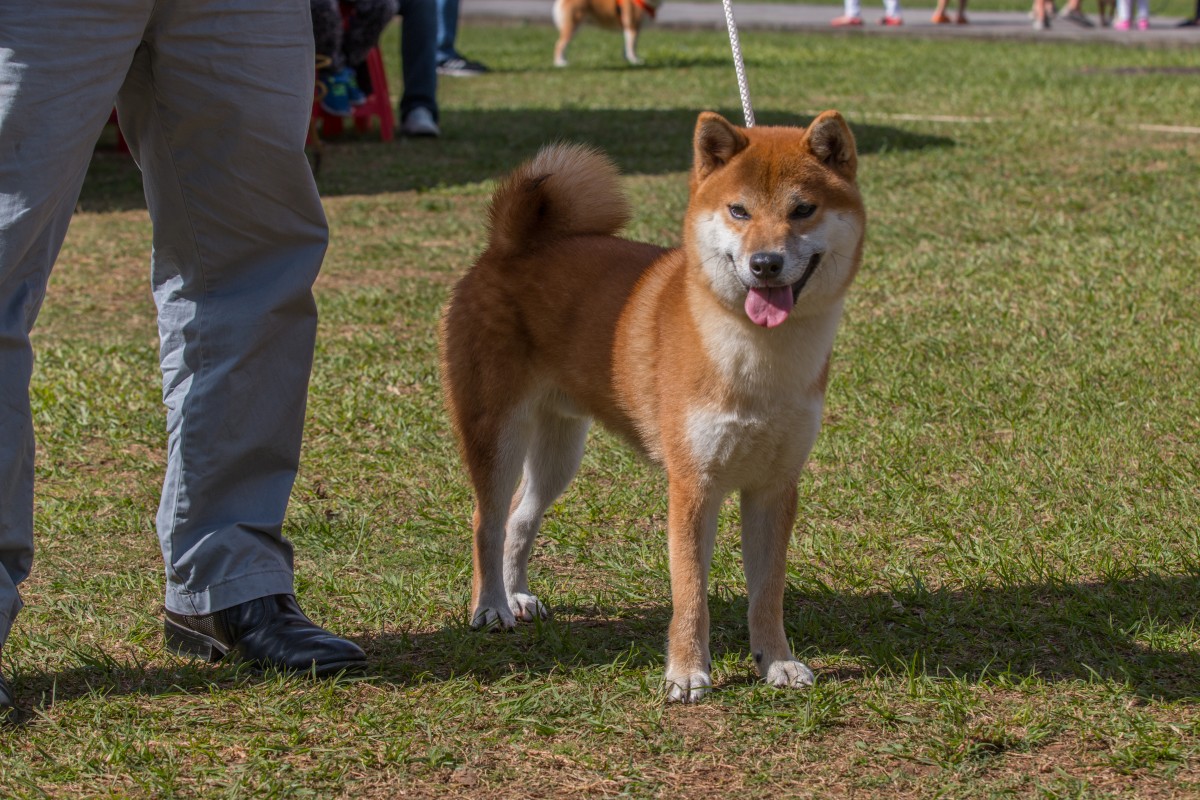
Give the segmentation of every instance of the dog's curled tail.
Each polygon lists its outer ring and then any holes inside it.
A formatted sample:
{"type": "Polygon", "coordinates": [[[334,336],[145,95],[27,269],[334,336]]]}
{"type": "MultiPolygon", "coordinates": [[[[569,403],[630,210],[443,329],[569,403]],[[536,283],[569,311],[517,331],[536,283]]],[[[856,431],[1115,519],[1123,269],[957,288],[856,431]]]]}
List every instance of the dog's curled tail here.
{"type": "Polygon", "coordinates": [[[620,185],[620,174],[615,164],[603,153],[592,147],[576,144],[557,144],[543,148],[534,158],[520,166],[500,184],[493,196],[489,213],[490,225],[489,250],[501,257],[511,256],[544,242],[567,236],[616,234],[630,219],[629,203],[620,185]]]}

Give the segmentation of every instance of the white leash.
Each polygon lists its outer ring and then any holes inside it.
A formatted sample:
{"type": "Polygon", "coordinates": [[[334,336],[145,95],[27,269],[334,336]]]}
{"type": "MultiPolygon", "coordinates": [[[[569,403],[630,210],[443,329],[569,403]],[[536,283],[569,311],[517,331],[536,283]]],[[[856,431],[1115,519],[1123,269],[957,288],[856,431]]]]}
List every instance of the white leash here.
{"type": "Polygon", "coordinates": [[[739,92],[745,120],[745,127],[753,127],[755,123],[749,92],[744,63],[740,46],[736,24],[733,17],[731,0],[722,0],[734,60],[739,92]]]}

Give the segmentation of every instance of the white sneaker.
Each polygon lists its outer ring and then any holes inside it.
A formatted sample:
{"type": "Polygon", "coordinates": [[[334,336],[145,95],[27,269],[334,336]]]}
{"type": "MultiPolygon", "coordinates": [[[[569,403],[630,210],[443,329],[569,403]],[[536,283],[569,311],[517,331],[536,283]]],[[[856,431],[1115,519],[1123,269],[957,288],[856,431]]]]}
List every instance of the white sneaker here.
{"type": "Polygon", "coordinates": [[[415,137],[439,137],[440,129],[430,109],[423,107],[416,107],[406,115],[401,126],[401,132],[404,136],[415,137]]]}

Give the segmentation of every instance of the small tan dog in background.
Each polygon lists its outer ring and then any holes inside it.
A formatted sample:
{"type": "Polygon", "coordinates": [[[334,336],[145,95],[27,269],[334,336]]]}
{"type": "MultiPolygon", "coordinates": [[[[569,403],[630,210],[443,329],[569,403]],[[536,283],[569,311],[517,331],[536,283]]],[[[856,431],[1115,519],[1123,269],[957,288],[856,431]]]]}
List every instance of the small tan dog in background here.
{"type": "Polygon", "coordinates": [[[641,25],[647,17],[653,18],[663,0],[555,0],[553,7],[553,18],[559,34],[554,53],[555,66],[567,67],[566,50],[579,26],[587,17],[603,27],[622,30],[624,35],[624,53],[626,61],[634,66],[644,63],[636,54],[636,44],[641,25]]]}
{"type": "Polygon", "coordinates": [[[665,680],[669,700],[695,702],[711,689],[707,584],[723,498],[740,491],[743,559],[748,589],[750,645],[760,676],[774,687],[802,687],[813,683],[813,674],[791,651],[783,624],[787,549],[796,515],[798,478],[819,431],[831,353],[845,294],[860,265],[866,216],[856,182],[857,156],[854,136],[838,112],[824,112],[808,127],[736,127],[715,113],[700,114],[693,139],[694,161],[681,247],[671,250],[616,237],[630,215],[617,170],[605,156],[585,146],[548,146],[504,181],[492,198],[488,247],[454,290],[441,322],[441,368],[447,403],[475,493],[472,626],[508,628],[549,614],[529,589],[526,567],[543,515],[576,474],[591,421],[597,419],[667,470],[669,494],[668,535],[672,604],[665,680]]]}

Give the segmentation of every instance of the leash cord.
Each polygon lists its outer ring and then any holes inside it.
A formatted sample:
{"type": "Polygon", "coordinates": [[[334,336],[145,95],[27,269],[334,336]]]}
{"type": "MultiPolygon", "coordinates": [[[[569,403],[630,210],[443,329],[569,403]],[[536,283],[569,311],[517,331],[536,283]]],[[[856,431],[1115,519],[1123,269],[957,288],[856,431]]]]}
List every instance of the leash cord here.
{"type": "Polygon", "coordinates": [[[749,92],[748,83],[736,25],[733,17],[731,0],[722,0],[733,56],[739,91],[746,127],[753,127],[755,123],[749,92]]]}

